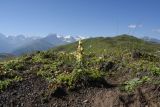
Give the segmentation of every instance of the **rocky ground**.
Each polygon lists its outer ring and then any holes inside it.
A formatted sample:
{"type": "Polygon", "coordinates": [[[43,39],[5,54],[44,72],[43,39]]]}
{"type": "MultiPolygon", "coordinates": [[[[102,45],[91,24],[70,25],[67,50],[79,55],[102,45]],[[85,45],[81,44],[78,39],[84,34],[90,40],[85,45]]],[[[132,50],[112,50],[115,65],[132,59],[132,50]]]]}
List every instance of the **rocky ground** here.
{"type": "Polygon", "coordinates": [[[52,93],[48,94],[49,92],[48,88],[48,84],[43,78],[36,75],[29,73],[27,73],[23,75],[23,81],[18,82],[11,85],[4,91],[0,93],[0,107],[160,107],[160,86],[156,85],[152,85],[146,84],[137,88],[134,92],[130,93],[125,93],[120,91],[118,85],[121,80],[126,76],[119,78],[116,79],[112,77],[107,80],[110,84],[111,85],[107,84],[109,85],[105,87],[98,87],[94,86],[88,87],[84,87],[77,90],[67,91],[67,92],[62,89],[58,89],[56,93],[52,93]]]}

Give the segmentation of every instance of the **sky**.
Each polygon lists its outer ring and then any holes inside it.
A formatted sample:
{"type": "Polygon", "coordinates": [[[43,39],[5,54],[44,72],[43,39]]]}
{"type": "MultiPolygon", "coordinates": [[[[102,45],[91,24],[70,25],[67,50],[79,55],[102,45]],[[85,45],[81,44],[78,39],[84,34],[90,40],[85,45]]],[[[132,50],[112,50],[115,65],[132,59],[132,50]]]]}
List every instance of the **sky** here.
{"type": "Polygon", "coordinates": [[[134,35],[140,37],[148,36],[160,39],[160,0],[0,0],[0,33],[7,35],[11,35],[15,36],[16,35],[23,34],[27,36],[45,36],[51,33],[55,33],[63,35],[68,35],[75,36],[73,35],[90,36],[112,36],[122,34],[129,34],[134,35]]]}

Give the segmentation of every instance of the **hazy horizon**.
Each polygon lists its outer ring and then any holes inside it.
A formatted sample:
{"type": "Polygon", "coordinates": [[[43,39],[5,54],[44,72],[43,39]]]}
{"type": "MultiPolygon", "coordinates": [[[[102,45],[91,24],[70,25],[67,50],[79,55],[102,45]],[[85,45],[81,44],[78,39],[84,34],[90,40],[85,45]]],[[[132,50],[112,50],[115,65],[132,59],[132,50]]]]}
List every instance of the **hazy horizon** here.
{"type": "Polygon", "coordinates": [[[87,35],[65,35],[54,33],[50,33],[46,35],[40,36],[34,36],[21,34],[15,35],[6,35],[2,33],[0,33],[0,36],[3,35],[7,38],[10,37],[15,37],[24,36],[26,38],[32,38],[39,39],[44,38],[50,35],[56,35],[58,37],[72,37],[76,38],[77,37],[81,37],[81,39],[85,38],[85,39],[89,38],[100,37],[114,37],[124,35],[132,36],[136,37],[140,39],[147,38],[160,40],[160,38],[158,38],[150,36],[141,36],[129,34],[124,34],[110,35],[93,35],[95,36],[89,35],[91,36],[87,35]]]}
{"type": "Polygon", "coordinates": [[[160,16],[160,12],[159,14],[160,6],[159,8],[160,1],[156,0],[152,1],[152,0],[120,0],[119,1],[115,0],[60,0],[11,0],[13,1],[7,0],[2,0],[0,3],[0,33],[8,36],[23,35],[31,37],[43,37],[49,34],[53,33],[63,35],[79,36],[77,35],[94,37],[97,36],[113,36],[123,34],[128,34],[140,37],[148,36],[149,37],[160,39],[160,21],[159,23],[160,16]]]}

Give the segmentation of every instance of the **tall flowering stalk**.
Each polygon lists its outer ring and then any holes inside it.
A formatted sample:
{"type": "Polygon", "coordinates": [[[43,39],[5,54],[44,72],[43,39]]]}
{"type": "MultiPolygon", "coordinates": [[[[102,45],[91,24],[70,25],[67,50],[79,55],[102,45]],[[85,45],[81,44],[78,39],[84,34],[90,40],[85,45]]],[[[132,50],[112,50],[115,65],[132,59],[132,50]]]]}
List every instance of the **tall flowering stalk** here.
{"type": "Polygon", "coordinates": [[[82,64],[83,56],[83,52],[82,41],[80,40],[79,39],[77,51],[76,53],[76,57],[77,61],[80,65],[82,64]]]}

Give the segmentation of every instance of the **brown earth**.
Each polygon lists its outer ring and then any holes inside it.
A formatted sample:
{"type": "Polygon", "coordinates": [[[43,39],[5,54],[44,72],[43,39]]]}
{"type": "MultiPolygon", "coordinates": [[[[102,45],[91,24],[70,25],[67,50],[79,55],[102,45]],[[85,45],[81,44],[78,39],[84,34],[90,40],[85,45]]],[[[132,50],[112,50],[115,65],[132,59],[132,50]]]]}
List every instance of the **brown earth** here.
{"type": "MultiPolygon", "coordinates": [[[[118,84],[117,86],[111,85],[107,87],[92,87],[94,86],[88,87],[84,87],[78,90],[69,91],[63,93],[64,90],[60,90],[58,94],[63,95],[58,97],[51,93],[48,97],[48,84],[43,78],[33,74],[28,73],[23,76],[24,80],[20,82],[16,83],[14,83],[10,86],[4,91],[0,93],[0,107],[160,107],[160,86],[156,85],[150,85],[148,84],[138,87],[135,92],[128,94],[130,93],[125,93],[120,91],[118,87],[118,84]]],[[[120,78],[116,80],[115,78],[110,78],[112,79],[108,79],[109,82],[114,84],[119,83],[120,79],[120,78]]]]}

